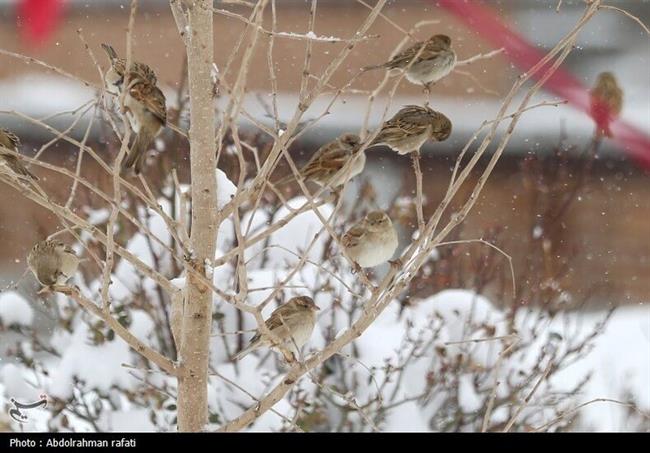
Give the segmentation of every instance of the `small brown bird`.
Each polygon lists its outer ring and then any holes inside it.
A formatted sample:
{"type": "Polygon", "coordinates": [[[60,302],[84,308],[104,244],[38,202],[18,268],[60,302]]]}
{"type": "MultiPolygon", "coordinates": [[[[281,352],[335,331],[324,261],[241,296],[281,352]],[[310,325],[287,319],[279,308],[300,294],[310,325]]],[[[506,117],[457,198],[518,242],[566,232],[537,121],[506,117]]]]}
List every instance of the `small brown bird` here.
{"type": "Polygon", "coordinates": [[[398,245],[398,237],[391,220],[385,212],[381,211],[373,211],[368,214],[345,233],[341,239],[341,243],[345,249],[349,257],[356,263],[363,268],[374,267],[389,261],[392,257],[398,245]]]}
{"type": "Polygon", "coordinates": [[[390,147],[401,155],[407,154],[419,150],[427,140],[444,141],[450,136],[452,129],[452,123],[445,115],[429,108],[412,105],[407,105],[390,119],[383,124],[381,130],[371,144],[372,146],[382,144],[390,147]]]}
{"type": "Polygon", "coordinates": [[[55,285],[64,285],[76,272],[80,261],[71,247],[57,240],[45,240],[35,244],[29,253],[27,259],[28,266],[39,282],[43,285],[49,287],[55,285]]]}
{"type": "Polygon", "coordinates": [[[125,106],[127,110],[127,116],[136,135],[134,143],[127,157],[122,166],[123,169],[133,168],[136,175],[141,173],[146,157],[146,153],[150,145],[166,124],[166,115],[165,96],[159,88],[146,82],[134,84],[125,98],[125,106]]]}
{"type": "Polygon", "coordinates": [[[389,70],[406,70],[406,78],[411,82],[415,84],[421,84],[428,88],[430,84],[435,83],[449,74],[453,69],[456,63],[457,59],[456,53],[451,49],[451,39],[448,35],[439,34],[432,36],[428,41],[419,42],[395,55],[387,62],[379,65],[367,67],[363,69],[365,71],[374,69],[385,68],[389,70]]]}
{"type": "Polygon", "coordinates": [[[101,45],[107,53],[111,61],[111,66],[105,74],[105,81],[108,91],[122,97],[123,90],[127,89],[124,99],[124,109],[132,129],[136,134],[134,142],[126,158],[122,164],[122,170],[133,168],[136,175],[141,173],[146,157],[146,153],[150,145],[166,124],[167,113],[165,96],[156,85],[157,80],[155,74],[149,66],[137,62],[131,65],[131,70],[129,74],[128,86],[124,87],[125,77],[125,59],[118,58],[114,49],[106,44],[101,45]]]}
{"type": "MultiPolygon", "coordinates": [[[[265,322],[268,329],[275,335],[282,345],[294,354],[294,358],[298,356],[300,348],[308,341],[311,336],[316,323],[316,311],[320,309],[309,296],[299,296],[291,299],[286,303],[277,308],[265,322]]],[[[258,332],[251,340],[249,345],[238,353],[233,360],[238,360],[254,350],[263,347],[271,347],[275,346],[274,340],[258,332]]]]}
{"type": "MultiPolygon", "coordinates": [[[[365,152],[359,153],[362,144],[360,138],[354,134],[347,133],[340,136],[336,139],[320,147],[300,171],[301,176],[307,181],[312,181],[322,186],[338,187],[362,172],[364,168],[366,160],[365,152]],[[353,163],[347,167],[345,166],[354,159],[353,163]]],[[[293,174],[279,180],[276,185],[284,184],[296,180],[293,174]]]]}
{"type": "Polygon", "coordinates": [[[619,86],[615,77],[611,72],[602,72],[598,77],[596,84],[590,93],[591,109],[591,113],[592,117],[596,123],[597,129],[596,133],[598,137],[603,136],[612,137],[610,126],[611,122],[618,118],[622,109],[623,101],[623,91],[619,86]]]}
{"type": "Polygon", "coordinates": [[[19,138],[14,134],[6,129],[0,128],[0,167],[6,167],[12,172],[20,178],[35,181],[39,179],[29,171],[20,160],[18,156],[7,151],[19,152],[20,142],[19,138]]]}

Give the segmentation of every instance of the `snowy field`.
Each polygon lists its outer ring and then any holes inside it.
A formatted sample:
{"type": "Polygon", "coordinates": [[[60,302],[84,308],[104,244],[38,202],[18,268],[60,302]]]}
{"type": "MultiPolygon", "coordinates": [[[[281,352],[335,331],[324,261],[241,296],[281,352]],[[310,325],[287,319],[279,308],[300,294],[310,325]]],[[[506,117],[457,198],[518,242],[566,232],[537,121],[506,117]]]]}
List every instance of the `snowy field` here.
{"type": "MultiPolygon", "coordinates": [[[[553,384],[558,389],[571,388],[587,376],[591,377],[585,388],[574,400],[575,405],[601,398],[635,402],[644,412],[650,410],[650,304],[621,307],[611,319],[587,356],[556,375],[553,384]]],[[[142,385],[121,364],[133,362],[133,355],[124,342],[118,339],[99,348],[86,344],[87,331],[81,327],[72,335],[55,333],[51,340],[65,351],[60,360],[45,359],[45,365],[50,371],[50,377],[39,382],[32,372],[17,364],[6,352],[12,345],[2,340],[2,358],[0,362],[0,407],[6,408],[0,418],[9,421],[6,411],[10,397],[22,401],[36,401],[42,393],[68,398],[74,376],[83,380],[89,385],[108,392],[115,385],[125,388],[142,385]]],[[[407,323],[422,323],[435,311],[449,321],[446,327],[446,341],[460,341],[463,323],[472,309],[498,321],[503,315],[485,299],[466,290],[447,290],[428,299],[409,312],[406,318],[399,319],[396,305],[391,306],[358,341],[359,361],[368,367],[381,367],[385,358],[397,359],[407,323]]],[[[255,395],[261,396],[273,379],[265,369],[256,369],[259,359],[253,356],[246,358],[239,373],[219,352],[217,344],[213,344],[213,361],[218,371],[255,395]]],[[[580,410],[581,420],[576,430],[599,431],[627,431],[631,429],[626,423],[626,407],[611,402],[596,402],[580,410]]],[[[428,431],[427,414],[414,401],[391,411],[381,429],[389,431],[428,431]]],[[[147,431],[156,429],[148,420],[148,410],[125,410],[108,412],[101,425],[104,430],[147,431]]],[[[27,302],[14,293],[4,293],[0,298],[0,320],[4,326],[13,325],[30,326],[34,312],[27,302]]],[[[216,406],[220,402],[234,398],[244,404],[250,404],[250,400],[233,388],[214,378],[211,387],[210,402],[216,406]]],[[[592,312],[567,315],[563,322],[579,326],[583,332],[589,332],[604,318],[604,313],[592,312]]],[[[135,311],[132,328],[139,338],[146,339],[155,327],[146,313],[135,311]]],[[[11,421],[13,430],[47,431],[47,411],[30,413],[30,422],[22,427],[11,421]]],[[[403,398],[422,387],[423,369],[415,364],[403,386],[403,398]]],[[[278,416],[268,413],[253,426],[254,431],[279,429],[282,423],[278,416]]],[[[462,400],[468,410],[481,405],[467,377],[462,400]]],[[[495,349],[484,346],[473,351],[476,356],[494,360],[495,349]]],[[[317,349],[325,344],[318,327],[308,347],[317,349]]],[[[227,412],[234,417],[239,411],[238,404],[230,403],[227,412]]],[[[275,408],[281,412],[290,408],[282,400],[275,408]]],[[[87,424],[80,420],[74,430],[88,430],[87,424]]],[[[272,280],[273,276],[262,273],[255,278],[272,280]]],[[[553,324],[549,324],[547,333],[553,331],[553,324]]],[[[508,366],[517,367],[516,359],[508,366]]]]}

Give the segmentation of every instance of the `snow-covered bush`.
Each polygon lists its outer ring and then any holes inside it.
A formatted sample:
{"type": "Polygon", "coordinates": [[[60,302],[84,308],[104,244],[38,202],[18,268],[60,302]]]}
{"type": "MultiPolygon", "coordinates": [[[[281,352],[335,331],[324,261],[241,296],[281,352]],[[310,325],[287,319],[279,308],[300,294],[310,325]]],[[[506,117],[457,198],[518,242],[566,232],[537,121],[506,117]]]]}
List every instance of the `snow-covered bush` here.
{"type": "MultiPolygon", "coordinates": [[[[239,70],[234,77],[213,65],[212,6],[203,1],[170,3],[187,49],[189,72],[171,106],[169,130],[156,140],[157,155],[142,178],[128,178],[102,160],[95,150],[61,133],[81,151],[98,166],[101,176],[89,183],[75,167],[45,167],[75,182],[67,203],[48,196],[39,185],[0,171],[0,179],[61,220],[62,234],[85,260],[72,285],[57,285],[41,300],[53,321],[51,331],[36,326],[34,308],[15,292],[0,295],[0,323],[3,351],[13,362],[0,362],[0,404],[7,408],[12,398],[35,400],[44,392],[48,397],[47,409],[31,413],[23,429],[63,431],[157,430],[357,431],[392,430],[471,431],[569,429],[576,419],[592,371],[603,371],[585,363],[604,328],[608,314],[585,322],[579,314],[565,309],[578,298],[561,279],[563,269],[540,265],[540,247],[547,247],[553,223],[537,224],[531,230],[531,261],[521,270],[505,269],[499,228],[489,232],[469,251],[470,265],[453,252],[470,245],[462,239],[453,242],[523,114],[540,86],[526,87],[525,83],[541,66],[521,76],[512,87],[525,100],[518,106],[507,96],[497,118],[488,118],[476,135],[484,138],[474,149],[472,140],[459,156],[439,207],[425,218],[419,155],[414,157],[415,196],[395,181],[399,194],[392,202],[378,202],[379,188],[366,183],[351,202],[342,191],[281,190],[273,185],[281,161],[288,172],[296,168],[288,148],[302,146],[301,135],[329,113],[330,104],[319,112],[314,100],[345,103],[346,85],[330,100],[331,78],[358,44],[373,37],[366,33],[385,2],[379,1],[349,39],[320,37],[311,30],[304,35],[271,33],[270,39],[294,39],[308,42],[300,96],[288,121],[275,114],[278,105],[265,107],[273,121],[255,120],[247,112],[246,77],[268,1],[257,2],[246,22],[261,25],[246,28],[239,70]],[[233,358],[276,306],[294,295],[310,295],[321,308],[315,331],[298,359],[287,363],[279,354],[263,349],[234,362],[233,358]],[[406,239],[397,249],[402,263],[361,272],[340,248],[341,234],[364,213],[377,206],[390,213],[406,239]],[[310,64],[313,41],[332,41],[340,47],[327,69],[316,77],[310,64]],[[186,136],[190,142],[190,175],[177,162],[186,136]],[[501,122],[509,126],[495,150],[491,147],[501,122]],[[490,156],[484,170],[477,163],[490,156]],[[185,132],[188,109],[191,128],[185,132]]],[[[97,145],[110,157],[121,156],[128,146],[127,124],[99,84],[97,97],[71,116],[102,110],[106,139],[97,145]]],[[[645,373],[620,397],[637,411],[633,422],[644,429],[649,396],[636,386],[649,374],[645,373]]],[[[561,64],[583,22],[596,13],[598,4],[588,3],[585,18],[547,58],[561,64]]],[[[402,80],[383,81],[376,93],[392,84],[393,95],[402,80]]],[[[360,133],[364,140],[378,131],[368,123],[360,133]]],[[[372,92],[367,97],[368,119],[377,99],[372,92]]],[[[563,209],[541,217],[558,221],[567,210],[563,209]]],[[[0,425],[16,429],[15,422],[0,418],[0,425]]],[[[392,93],[382,108],[386,117],[392,93]]],[[[595,418],[584,422],[602,427],[595,418]]],[[[630,341],[644,342],[631,333],[630,341]]]]}
{"type": "MultiPolygon", "coordinates": [[[[283,400],[249,427],[253,430],[360,431],[376,430],[439,431],[502,430],[521,408],[511,430],[534,430],[558,418],[548,429],[569,429],[577,414],[563,415],[588,397],[608,395],[620,386],[591,385],[604,369],[598,360],[612,348],[607,339],[618,337],[629,328],[613,326],[609,336],[601,337],[608,315],[593,315],[586,319],[580,312],[549,311],[541,304],[500,308],[474,290],[430,288],[431,294],[405,299],[395,299],[361,337],[307,375],[283,400]],[[604,345],[595,352],[591,351],[599,341],[604,345]]],[[[50,302],[56,305],[60,321],[49,338],[35,344],[19,339],[14,346],[20,363],[0,366],[3,397],[34,399],[44,391],[50,398],[49,414],[30,421],[31,430],[174,430],[176,380],[157,372],[147,372],[148,365],[111,331],[59,294],[50,302]]],[[[313,296],[321,311],[315,333],[303,353],[318,351],[348,327],[363,309],[363,286],[327,238],[317,216],[308,211],[295,217],[247,254],[249,304],[258,305],[271,295],[276,303],[298,294],[313,296]],[[296,273],[293,266],[305,253],[309,260],[296,273]]],[[[281,380],[287,364],[270,352],[255,353],[234,364],[231,358],[256,327],[255,320],[215,295],[213,309],[214,327],[210,347],[209,411],[213,426],[235,417],[281,380]]],[[[120,260],[110,289],[113,313],[138,337],[158,349],[173,348],[170,300],[158,296],[154,285],[120,260]]],[[[126,248],[169,276],[182,289],[186,275],[170,266],[171,252],[151,242],[139,232],[128,241],[126,248]]],[[[27,339],[31,312],[28,304],[16,293],[2,293],[0,317],[6,325],[18,324],[27,339]]],[[[442,247],[423,268],[421,277],[435,272],[444,259],[449,273],[461,274],[466,266],[461,259],[452,259],[442,247]]],[[[251,235],[270,221],[272,205],[263,205],[241,217],[244,224],[251,224],[251,235]]],[[[230,287],[236,278],[234,266],[227,264],[213,269],[213,284],[220,288],[230,287]]],[[[139,217],[163,243],[171,243],[164,224],[140,208],[139,217]]],[[[218,233],[219,250],[231,250],[236,240],[231,223],[225,223],[218,233]]],[[[629,385],[633,395],[615,395],[647,406],[647,394],[639,391],[648,372],[629,385]]],[[[283,218],[305,204],[305,197],[294,197],[272,217],[283,218]]],[[[599,429],[609,426],[598,413],[587,413],[584,426],[599,429]]],[[[235,188],[220,171],[220,195],[225,200],[234,194],[235,188]]],[[[617,317],[623,324],[648,312],[625,309],[617,317]]],[[[102,288],[98,279],[82,286],[88,294],[99,294],[102,288]]],[[[330,215],[334,206],[327,204],[319,209],[324,218],[330,215]]],[[[165,212],[171,212],[169,200],[158,200],[165,212]]],[[[265,318],[276,304],[271,302],[264,310],[265,318]]],[[[497,297],[510,298],[509,287],[497,297]]],[[[483,262],[487,257],[478,253],[473,259],[483,262]]],[[[635,368],[621,363],[620,370],[635,368]]],[[[478,271],[471,278],[484,279],[478,271]]]]}

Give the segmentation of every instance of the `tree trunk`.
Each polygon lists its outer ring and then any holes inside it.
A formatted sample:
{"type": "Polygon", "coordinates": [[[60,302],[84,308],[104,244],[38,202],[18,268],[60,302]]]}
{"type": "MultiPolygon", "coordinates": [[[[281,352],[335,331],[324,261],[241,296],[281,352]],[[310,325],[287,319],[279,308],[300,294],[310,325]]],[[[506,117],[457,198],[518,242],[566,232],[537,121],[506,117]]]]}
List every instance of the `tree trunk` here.
{"type": "MultiPolygon", "coordinates": [[[[190,100],[190,120],[192,223],[190,238],[193,255],[190,264],[210,281],[212,276],[206,275],[206,262],[211,263],[214,258],[216,242],[216,215],[217,205],[215,127],[215,114],[212,90],[211,70],[213,62],[213,32],[212,1],[198,0],[189,5],[189,18],[187,34],[188,76],[190,100]]],[[[212,292],[196,278],[188,274],[187,279],[182,324],[182,335],[180,347],[180,369],[178,385],[178,429],[185,432],[202,430],[207,422],[207,384],[212,298],[212,292]]]]}

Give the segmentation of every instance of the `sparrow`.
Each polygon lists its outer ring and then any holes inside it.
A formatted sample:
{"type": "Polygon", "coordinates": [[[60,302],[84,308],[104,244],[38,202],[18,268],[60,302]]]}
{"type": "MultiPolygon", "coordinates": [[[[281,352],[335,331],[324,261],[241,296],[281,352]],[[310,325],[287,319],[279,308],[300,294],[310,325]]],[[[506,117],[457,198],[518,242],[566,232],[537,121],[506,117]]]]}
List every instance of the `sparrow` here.
{"type": "Polygon", "coordinates": [[[408,104],[382,125],[380,132],[372,142],[371,146],[382,144],[390,147],[401,155],[418,151],[427,140],[444,141],[450,136],[452,129],[452,123],[445,115],[429,108],[408,104]]]}
{"type": "MultiPolygon", "coordinates": [[[[294,358],[298,356],[299,350],[310,338],[316,323],[316,311],[320,309],[309,296],[299,296],[291,299],[286,303],[277,308],[265,322],[267,328],[274,334],[284,347],[288,349],[294,354],[294,358]]],[[[253,351],[262,347],[274,347],[273,339],[269,338],[258,331],[251,340],[249,345],[240,351],[233,359],[238,360],[253,351]]]]}
{"type": "Polygon", "coordinates": [[[590,92],[591,110],[592,117],[596,123],[597,129],[596,135],[599,137],[603,136],[612,137],[610,126],[611,122],[619,116],[622,109],[623,101],[623,92],[619,86],[615,77],[611,72],[602,72],[598,77],[596,84],[590,92]]]}
{"type": "Polygon", "coordinates": [[[36,243],[29,253],[27,258],[27,262],[30,269],[40,283],[45,286],[50,287],[54,285],[64,285],[76,272],[80,261],[71,247],[57,240],[46,240],[36,243]]]}
{"type": "MultiPolygon", "coordinates": [[[[356,134],[345,133],[334,140],[320,147],[311,158],[299,172],[303,179],[307,181],[312,181],[322,186],[329,186],[333,188],[343,185],[348,180],[359,174],[363,171],[366,160],[365,152],[360,152],[362,142],[356,134]],[[353,160],[352,165],[346,165],[353,160]]],[[[278,181],[276,185],[284,184],[296,180],[293,174],[278,181]]]]}
{"type": "Polygon", "coordinates": [[[361,267],[365,268],[377,266],[386,262],[391,259],[398,245],[398,240],[397,233],[389,216],[384,211],[374,211],[369,213],[362,219],[353,226],[342,236],[341,243],[349,257],[361,267]]]}
{"type": "Polygon", "coordinates": [[[128,84],[125,88],[125,60],[117,57],[115,50],[107,44],[101,44],[111,60],[111,66],[105,74],[105,81],[108,91],[119,96],[124,96],[123,106],[132,129],[136,134],[134,142],[122,164],[123,171],[133,168],[136,175],[141,173],[146,157],[146,152],[154,139],[166,124],[167,117],[165,96],[156,85],[157,81],[155,74],[149,66],[136,62],[132,64],[128,79],[128,84]],[[121,94],[126,90],[125,95],[121,94]]]}
{"type": "Polygon", "coordinates": [[[140,82],[133,85],[125,98],[126,113],[132,128],[136,135],[134,143],[129,151],[128,155],[122,165],[123,170],[133,168],[136,175],[141,173],[146,157],[146,153],[150,145],[166,124],[166,115],[165,96],[159,88],[146,82],[140,82]]]}
{"type": "Polygon", "coordinates": [[[0,167],[5,167],[7,168],[16,175],[21,178],[33,181],[37,181],[39,179],[29,171],[23,164],[18,156],[7,151],[19,152],[20,142],[19,138],[14,134],[6,129],[0,128],[0,167]]]}
{"type": "Polygon", "coordinates": [[[429,85],[438,81],[448,75],[453,69],[456,63],[457,59],[456,53],[451,49],[451,39],[448,35],[438,34],[425,41],[419,42],[393,56],[388,62],[378,65],[365,67],[362,71],[384,68],[391,70],[406,70],[406,78],[412,83],[417,84],[421,84],[428,88],[429,85]]]}

